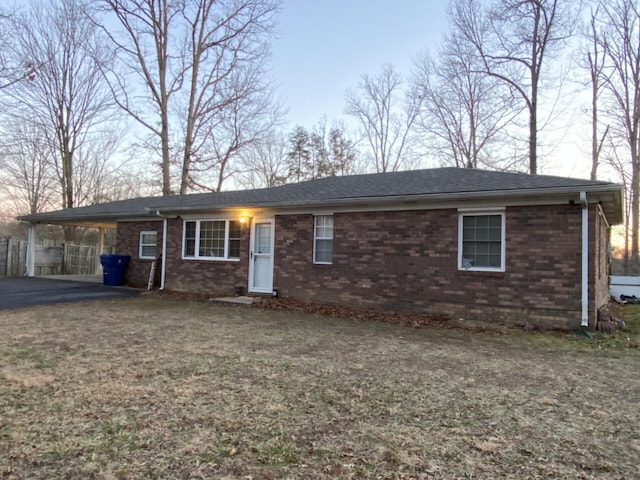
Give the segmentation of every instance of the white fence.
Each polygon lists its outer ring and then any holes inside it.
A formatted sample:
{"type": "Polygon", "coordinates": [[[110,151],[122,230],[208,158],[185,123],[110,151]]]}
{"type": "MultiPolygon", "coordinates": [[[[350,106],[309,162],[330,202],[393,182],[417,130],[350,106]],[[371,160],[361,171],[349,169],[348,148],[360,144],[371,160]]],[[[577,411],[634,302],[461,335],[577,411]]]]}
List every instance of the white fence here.
{"type": "Polygon", "coordinates": [[[610,290],[610,295],[618,299],[623,295],[631,297],[634,296],[640,299],[640,276],[610,276],[609,280],[610,290]]]}

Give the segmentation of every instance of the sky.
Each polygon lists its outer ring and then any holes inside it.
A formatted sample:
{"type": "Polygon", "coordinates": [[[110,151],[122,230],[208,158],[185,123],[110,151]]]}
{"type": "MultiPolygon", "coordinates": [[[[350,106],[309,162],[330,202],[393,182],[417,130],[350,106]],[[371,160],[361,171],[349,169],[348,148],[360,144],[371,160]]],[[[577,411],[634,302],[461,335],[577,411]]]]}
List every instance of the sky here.
{"type": "Polygon", "coordinates": [[[446,0],[397,0],[393,2],[378,0],[285,0],[279,19],[278,36],[273,43],[273,74],[279,86],[278,92],[289,108],[288,121],[292,127],[298,125],[311,129],[325,114],[328,120],[343,118],[345,91],[349,88],[355,88],[363,74],[377,75],[385,63],[392,63],[405,78],[409,75],[413,58],[422,51],[429,48],[434,51],[446,27],[446,0]]]}
{"type": "MultiPolygon", "coordinates": [[[[449,0],[397,0],[393,2],[378,0],[284,0],[279,19],[278,36],[272,43],[273,56],[272,61],[274,78],[278,85],[278,94],[289,109],[284,128],[285,132],[299,125],[310,131],[325,115],[329,124],[334,120],[345,120],[351,128],[356,123],[344,114],[345,92],[348,88],[356,88],[363,74],[377,75],[384,63],[392,63],[405,79],[409,77],[413,61],[417,55],[425,51],[436,54],[442,36],[448,28],[446,9],[449,0]]],[[[553,146],[546,158],[541,160],[540,173],[565,176],[589,178],[589,157],[585,125],[575,126],[575,119],[563,111],[556,129],[547,128],[544,135],[556,135],[550,142],[553,146]]],[[[582,107],[573,99],[573,104],[562,108],[576,112],[582,107]]]]}

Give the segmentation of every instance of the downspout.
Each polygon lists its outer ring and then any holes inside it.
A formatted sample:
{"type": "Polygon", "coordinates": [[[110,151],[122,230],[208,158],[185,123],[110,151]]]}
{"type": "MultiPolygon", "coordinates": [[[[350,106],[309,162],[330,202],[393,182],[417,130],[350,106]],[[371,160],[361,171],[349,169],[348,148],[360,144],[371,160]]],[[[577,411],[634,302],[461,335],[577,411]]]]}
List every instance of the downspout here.
{"type": "Polygon", "coordinates": [[[581,322],[581,327],[588,327],[588,262],[588,244],[589,240],[588,209],[588,203],[585,190],[580,193],[580,201],[582,205],[582,273],[581,312],[582,321],[581,322]]]}
{"type": "MultiPolygon", "coordinates": [[[[162,249],[161,256],[162,254],[161,267],[161,283],[159,289],[162,291],[165,287],[166,265],[167,240],[168,220],[166,217],[163,217],[163,226],[162,245],[162,249]]],[[[162,216],[159,210],[155,213],[159,216],[162,216]]]]}
{"type": "Polygon", "coordinates": [[[28,232],[27,248],[26,257],[26,276],[33,277],[35,272],[35,252],[36,234],[35,229],[36,225],[30,222],[28,232]]]}

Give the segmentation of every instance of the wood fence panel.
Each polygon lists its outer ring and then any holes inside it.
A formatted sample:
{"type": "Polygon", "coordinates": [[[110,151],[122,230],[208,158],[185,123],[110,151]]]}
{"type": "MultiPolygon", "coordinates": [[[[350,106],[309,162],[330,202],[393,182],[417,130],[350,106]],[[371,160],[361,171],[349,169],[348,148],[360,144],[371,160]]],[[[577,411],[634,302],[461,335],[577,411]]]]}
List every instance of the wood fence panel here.
{"type": "MultiPolygon", "coordinates": [[[[34,275],[38,276],[55,275],[93,275],[100,272],[100,260],[97,245],[79,245],[71,243],[60,243],[45,241],[36,245],[35,252],[34,275]]],[[[3,236],[0,240],[0,277],[17,277],[26,275],[26,265],[27,241],[15,239],[3,236]]],[[[115,247],[105,247],[104,253],[111,253],[115,252],[115,247]]]]}

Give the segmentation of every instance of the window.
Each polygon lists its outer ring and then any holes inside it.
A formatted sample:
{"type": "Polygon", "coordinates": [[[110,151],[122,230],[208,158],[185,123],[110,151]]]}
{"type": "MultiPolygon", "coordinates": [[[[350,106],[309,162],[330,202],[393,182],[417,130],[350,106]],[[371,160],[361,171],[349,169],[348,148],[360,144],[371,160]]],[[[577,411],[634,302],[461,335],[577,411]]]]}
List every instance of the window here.
{"type": "Polygon", "coordinates": [[[140,231],[139,250],[139,258],[144,259],[155,259],[156,257],[157,236],[157,232],[153,231],[140,231]]]}
{"type": "Polygon", "coordinates": [[[504,271],[505,261],[504,222],[504,212],[484,212],[482,213],[461,213],[459,217],[459,269],[468,270],[499,271],[504,271]]]}
{"type": "Polygon", "coordinates": [[[183,258],[188,259],[211,259],[215,260],[228,259],[237,260],[240,256],[240,245],[241,229],[239,221],[229,220],[194,220],[184,222],[183,239],[183,258]]]}
{"type": "Polygon", "coordinates": [[[314,263],[321,264],[332,264],[333,242],[333,215],[321,215],[314,217],[314,263]]]}

